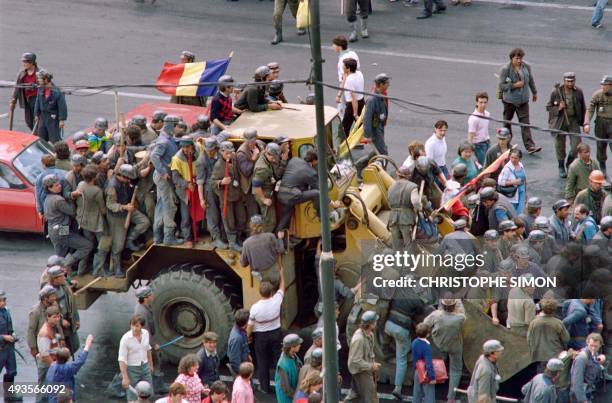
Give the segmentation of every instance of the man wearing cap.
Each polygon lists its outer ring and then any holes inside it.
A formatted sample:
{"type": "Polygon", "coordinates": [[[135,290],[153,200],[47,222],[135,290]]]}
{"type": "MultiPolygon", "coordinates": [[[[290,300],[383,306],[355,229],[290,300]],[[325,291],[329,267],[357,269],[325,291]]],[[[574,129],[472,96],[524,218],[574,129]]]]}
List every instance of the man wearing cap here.
{"type": "Polygon", "coordinates": [[[154,132],[156,136],[155,135],[156,139],[158,137],[160,133],[164,123],[164,119],[167,115],[167,113],[161,110],[157,110],[152,113],[151,121],[147,126],[148,130],[150,130],[154,132]]]}
{"type": "Polygon", "coordinates": [[[484,257],[484,263],[480,270],[491,273],[497,272],[500,263],[503,259],[503,256],[499,248],[499,234],[497,230],[486,230],[483,236],[483,240],[482,253],[484,257]]]}
{"type": "Polygon", "coordinates": [[[555,358],[551,358],[546,364],[544,372],[537,375],[521,388],[521,391],[525,397],[523,400],[526,403],[557,403],[557,394],[555,384],[564,368],[563,362],[559,359],[555,358]]]}
{"type": "Polygon", "coordinates": [[[282,253],[285,251],[282,243],[273,233],[264,231],[264,223],[261,215],[253,215],[250,221],[250,231],[251,235],[244,241],[241,254],[240,261],[242,267],[250,266],[251,273],[262,280],[271,282],[272,284],[277,285],[279,280],[279,270],[282,270],[282,253]]]}
{"type": "Polygon", "coordinates": [[[423,205],[417,185],[409,180],[411,173],[409,168],[402,167],[397,172],[397,179],[391,186],[388,191],[389,206],[391,210],[389,217],[387,226],[390,231],[394,250],[399,251],[405,250],[412,241],[412,237],[413,227],[416,223],[417,214],[422,214],[423,205]]]}
{"type": "Polygon", "coordinates": [[[296,334],[289,334],[283,338],[282,349],[282,353],[276,366],[275,377],[275,391],[277,402],[284,403],[289,403],[293,402],[293,397],[297,390],[299,373],[302,363],[297,354],[301,347],[303,340],[296,334]]]}
{"type": "MultiPolygon", "coordinates": [[[[549,125],[550,129],[579,134],[584,122],[584,115],[586,108],[584,97],[582,90],[575,85],[576,76],[574,72],[566,72],[563,76],[563,86],[556,84],[551,94],[548,102],[546,108],[549,114],[549,125]]],[[[558,163],[559,176],[563,179],[567,177],[566,169],[576,157],[576,147],[581,141],[580,137],[576,136],[570,136],[570,152],[566,154],[566,134],[555,133],[555,150],[558,163]]]]}
{"type": "Polygon", "coordinates": [[[309,357],[309,361],[304,360],[304,364],[299,371],[298,380],[298,385],[300,385],[305,378],[309,376],[313,372],[318,371],[318,372],[322,371],[323,348],[319,347],[317,348],[313,348],[309,357]]]}
{"type": "Polygon", "coordinates": [[[184,242],[176,238],[175,233],[176,228],[175,217],[177,209],[175,192],[171,174],[170,165],[173,156],[178,152],[179,148],[176,140],[174,136],[176,126],[179,121],[177,116],[167,115],[164,119],[164,126],[150,153],[150,159],[154,167],[153,180],[157,187],[157,202],[155,210],[155,220],[153,227],[154,242],[169,245],[178,245],[184,242]]]}
{"type": "Polygon", "coordinates": [[[95,120],[93,130],[88,134],[87,138],[89,145],[89,151],[94,152],[100,150],[107,154],[112,144],[112,140],[113,134],[107,131],[109,126],[107,119],[103,117],[99,117],[95,120]]]}
{"type": "Polygon", "coordinates": [[[533,319],[529,325],[527,333],[527,340],[531,356],[531,360],[538,363],[538,370],[541,371],[549,359],[553,358],[566,349],[570,336],[562,321],[555,316],[558,305],[556,300],[551,298],[540,299],[541,312],[533,319]]]}
{"type": "MultiPolygon", "coordinates": [[[[514,333],[523,337],[526,337],[529,325],[536,315],[536,307],[533,299],[533,295],[535,288],[531,286],[525,286],[521,287],[514,287],[510,289],[507,305],[508,309],[507,327],[514,333]]],[[[530,273],[523,273],[520,277],[526,280],[535,277],[530,273]]]]}
{"type": "Polygon", "coordinates": [[[525,234],[528,235],[533,229],[535,219],[540,215],[542,208],[542,200],[538,197],[530,197],[527,201],[526,207],[527,205],[526,213],[520,213],[518,218],[522,219],[525,224],[525,234]]]}
{"type": "Polygon", "coordinates": [[[67,118],[67,106],[63,92],[52,82],[53,75],[44,69],[40,69],[36,74],[38,83],[37,96],[34,109],[35,125],[37,128],[37,135],[41,138],[50,142],[54,143],[62,139],[64,124],[67,118]]]}
{"type": "Polygon", "coordinates": [[[22,63],[22,68],[19,72],[15,82],[15,87],[9,102],[10,111],[14,109],[18,100],[20,108],[24,109],[25,115],[25,123],[31,131],[34,126],[34,110],[37,94],[36,86],[37,82],[36,74],[39,69],[36,60],[36,55],[30,52],[22,53],[21,61],[22,63]]]}
{"type": "Polygon", "coordinates": [[[603,346],[603,339],[600,333],[591,333],[586,338],[586,345],[574,359],[571,369],[571,387],[570,391],[572,402],[577,402],[581,403],[594,401],[595,393],[597,392],[600,376],[606,359],[605,355],[599,353],[600,348],[603,346]]]}
{"type": "Polygon", "coordinates": [[[577,193],[589,186],[589,177],[592,171],[600,169],[600,164],[595,160],[591,159],[590,155],[590,146],[585,143],[579,143],[576,148],[577,158],[571,163],[568,169],[568,177],[566,182],[565,193],[566,200],[573,200],[577,193]]]}
{"type": "Polygon", "coordinates": [[[483,345],[483,353],[478,359],[474,367],[468,389],[468,403],[487,402],[495,402],[497,393],[501,379],[496,363],[502,355],[504,348],[502,344],[497,340],[492,339],[486,341],[483,345]]]}
{"type": "Polygon", "coordinates": [[[240,175],[233,144],[229,141],[225,141],[220,144],[220,152],[221,156],[215,164],[210,179],[211,185],[217,195],[222,213],[221,217],[230,248],[235,251],[241,251],[241,246],[239,242],[239,235],[244,229],[244,223],[246,222],[245,211],[241,197],[242,191],[240,185],[240,175]]]}
{"type": "Polygon", "coordinates": [[[70,161],[72,169],[67,172],[62,183],[62,194],[65,199],[69,202],[74,205],[74,200],[81,196],[80,192],[76,189],[78,185],[82,180],[81,172],[87,163],[86,158],[78,154],[74,154],[70,157],[70,161]]]}
{"type": "MultiPolygon", "coordinates": [[[[43,286],[39,292],[39,302],[32,307],[28,315],[28,319],[27,342],[33,357],[35,357],[38,353],[37,340],[37,336],[46,319],[46,309],[51,306],[55,306],[59,307],[57,304],[57,297],[56,288],[49,284],[43,286]]],[[[63,334],[61,325],[56,326],[56,332],[63,334]]]]}
{"type": "Polygon", "coordinates": [[[66,171],[63,170],[56,167],[56,158],[51,154],[44,154],[41,158],[42,172],[37,177],[35,183],[36,208],[40,215],[44,215],[44,205],[47,194],[45,187],[43,185],[43,179],[49,175],[54,175],[61,181],[65,177],[66,171]]]}
{"type": "Polygon", "coordinates": [[[77,332],[80,327],[80,318],[74,297],[74,295],[67,282],[64,269],[59,266],[55,266],[48,269],[49,284],[55,288],[56,292],[57,303],[62,317],[60,323],[63,336],[67,347],[74,353],[78,350],[80,343],[77,332]]]}
{"type": "Polygon", "coordinates": [[[579,192],[574,200],[574,208],[580,204],[586,205],[588,212],[597,224],[602,219],[603,204],[606,194],[603,190],[603,186],[605,181],[605,176],[602,171],[594,170],[589,175],[589,186],[579,192]]]}
{"type": "MultiPolygon", "coordinates": [[[[594,133],[595,137],[608,140],[612,140],[612,75],[605,75],[600,82],[601,88],[593,94],[584,119],[584,132],[588,134],[590,131],[590,121],[596,114],[595,121],[595,129],[594,133]]],[[[597,141],[597,158],[601,170],[606,174],[607,146],[612,150],[612,142],[597,141]]]]}
{"type": "Polygon", "coordinates": [[[154,294],[152,288],[145,286],[136,290],[136,295],[138,302],[135,306],[133,314],[140,315],[145,321],[143,328],[149,332],[149,339],[152,350],[153,366],[157,368],[155,372],[159,374],[159,367],[161,363],[160,358],[161,358],[160,353],[159,345],[154,343],[154,337],[156,333],[155,319],[153,313],[152,304],[154,300],[154,294]]]}
{"type": "Polygon", "coordinates": [[[217,352],[217,347],[218,335],[214,332],[210,331],[203,334],[202,346],[197,353],[200,363],[198,370],[198,374],[204,387],[210,387],[212,383],[219,380],[219,370],[220,358],[217,352]]]}
{"type": "Polygon", "coordinates": [[[201,178],[196,180],[200,204],[205,211],[207,229],[211,237],[212,246],[216,248],[226,249],[228,245],[221,240],[221,208],[220,199],[213,188],[211,178],[214,167],[219,158],[219,154],[218,150],[219,146],[217,139],[213,136],[203,140],[204,146],[196,165],[196,170],[200,170],[204,173],[196,173],[201,178]]]}
{"type": "Polygon", "coordinates": [[[44,187],[47,194],[44,203],[44,215],[47,221],[49,237],[55,249],[55,254],[62,256],[66,256],[71,248],[75,251],[68,255],[66,259],[66,266],[70,267],[77,263],[79,268],[84,270],[87,263],[86,258],[93,249],[93,245],[89,240],[78,234],[75,228],[73,221],[76,213],[74,205],[72,205],[61,196],[62,189],[62,185],[55,175],[47,175],[43,180],[42,186],[44,187]]]}
{"type": "Polygon", "coordinates": [[[570,227],[569,218],[571,205],[566,199],[561,199],[554,203],[552,207],[554,214],[549,217],[549,224],[556,242],[560,246],[562,246],[569,242],[572,237],[573,239],[573,234],[570,227]]]}
{"type": "MultiPolygon", "coordinates": [[[[484,166],[487,167],[494,163],[501,155],[509,149],[513,147],[511,143],[511,133],[506,127],[496,129],[497,144],[488,149],[486,153],[484,166]]],[[[496,171],[491,173],[489,177],[496,181],[504,166],[506,161],[503,162],[496,171]]]]}
{"type": "Polygon", "coordinates": [[[312,344],[309,348],[304,355],[304,363],[309,365],[311,358],[312,352],[318,348],[323,348],[323,327],[318,327],[312,331],[311,336],[312,340],[312,344]]]}
{"type": "MultiPolygon", "coordinates": [[[[189,135],[180,138],[179,143],[180,148],[172,158],[170,167],[172,174],[172,182],[174,183],[176,195],[178,197],[181,217],[180,228],[180,232],[187,248],[193,248],[193,223],[194,217],[191,216],[192,207],[189,205],[196,202],[193,196],[197,190],[197,181],[203,182],[205,178],[205,173],[202,166],[197,166],[205,162],[199,158],[199,153],[196,148],[192,137],[189,135]]],[[[200,202],[196,208],[201,208],[200,202]]]]}
{"type": "Polygon", "coordinates": [[[367,139],[372,142],[379,154],[388,155],[388,151],[384,136],[384,132],[388,116],[388,102],[386,94],[390,84],[390,78],[386,73],[381,73],[376,76],[374,81],[375,85],[374,95],[368,97],[365,104],[365,111],[363,119],[364,134],[367,139]]]}
{"type": "MultiPolygon", "coordinates": [[[[242,111],[248,110],[252,112],[261,112],[269,110],[278,110],[283,109],[279,102],[271,102],[266,99],[266,86],[254,84],[246,87],[242,92],[239,98],[234,105],[236,108],[242,111]]],[[[264,83],[272,80],[272,72],[269,67],[264,65],[258,67],[255,71],[253,78],[256,83],[264,83]]]]}
{"type": "Polygon", "coordinates": [[[433,341],[442,354],[442,359],[446,360],[448,357],[450,369],[447,402],[455,401],[455,388],[459,387],[463,365],[462,352],[463,354],[463,343],[462,330],[466,318],[464,313],[456,311],[457,300],[452,298],[444,298],[440,299],[441,309],[435,310],[422,321],[430,328],[433,341]]]}
{"type": "Polygon", "coordinates": [[[2,290],[0,290],[0,374],[4,369],[3,384],[3,395],[6,401],[23,401],[14,392],[10,392],[9,388],[12,384],[17,373],[15,350],[14,346],[17,340],[15,336],[10,312],[7,307],[7,294],[2,290]]]}
{"type": "Polygon", "coordinates": [[[494,229],[498,229],[501,222],[505,220],[509,220],[513,221],[518,216],[510,200],[505,196],[499,193],[493,187],[484,187],[479,190],[480,201],[486,210],[488,218],[489,228],[494,229]]]}
{"type": "Polygon", "coordinates": [[[373,311],[366,311],[361,316],[360,327],[356,330],[351,339],[349,347],[348,364],[348,368],[351,375],[351,388],[344,402],[349,403],[359,402],[376,403],[379,401],[376,389],[375,377],[381,366],[381,364],[375,361],[374,340],[374,334],[379,316],[373,311]]]}
{"type": "Polygon", "coordinates": [[[238,169],[240,188],[242,192],[241,196],[247,217],[251,217],[256,214],[259,214],[259,207],[253,194],[252,185],[252,178],[255,164],[260,154],[263,150],[263,145],[259,142],[256,128],[246,128],[243,133],[244,142],[240,146],[236,152],[236,160],[238,169]]]}
{"type": "Polygon", "coordinates": [[[528,237],[522,244],[529,249],[530,259],[531,261],[539,265],[544,265],[551,259],[554,254],[554,250],[545,246],[548,236],[544,231],[535,229],[530,232],[528,237]]]}
{"type": "Polygon", "coordinates": [[[228,339],[227,350],[227,355],[230,367],[233,374],[239,374],[240,364],[248,361],[252,361],[250,353],[246,331],[249,317],[249,311],[245,309],[239,309],[234,314],[234,326],[233,326],[228,339]]]}
{"type": "Polygon", "coordinates": [[[499,243],[499,248],[501,253],[504,258],[507,258],[510,254],[510,250],[513,245],[520,242],[516,235],[516,231],[517,227],[513,220],[505,220],[500,223],[498,227],[499,233],[501,235],[499,243]]]}
{"type": "Polygon", "coordinates": [[[132,203],[132,199],[134,191],[134,186],[132,182],[137,176],[135,168],[128,164],[123,164],[119,168],[115,175],[110,180],[105,190],[106,204],[108,211],[107,217],[112,238],[111,257],[111,262],[110,271],[115,273],[116,277],[124,277],[121,267],[121,255],[124,247],[134,251],[140,250],[142,246],[136,243],[137,238],[146,232],[150,225],[148,218],[138,210],[138,206],[132,203]],[[128,216],[128,212],[131,212],[129,216],[129,229],[124,228],[128,216]]]}
{"type": "Polygon", "coordinates": [[[227,127],[234,119],[234,115],[240,115],[243,111],[235,107],[234,107],[231,95],[233,90],[234,79],[229,75],[224,75],[219,78],[219,81],[218,91],[212,99],[210,112],[211,132],[214,135],[222,131],[227,129],[227,127]]]}

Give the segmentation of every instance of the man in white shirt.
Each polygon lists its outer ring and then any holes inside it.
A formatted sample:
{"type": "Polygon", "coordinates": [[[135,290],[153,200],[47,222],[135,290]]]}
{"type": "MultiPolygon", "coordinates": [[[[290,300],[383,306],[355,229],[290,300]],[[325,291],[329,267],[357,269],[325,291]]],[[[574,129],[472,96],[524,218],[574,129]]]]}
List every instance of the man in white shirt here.
{"type": "Polygon", "coordinates": [[[357,60],[357,69],[360,70],[360,65],[359,58],[355,51],[348,49],[348,42],[347,38],[343,35],[339,35],[334,38],[332,42],[332,46],[335,52],[339,54],[339,58],[337,66],[338,80],[341,86],[344,80],[344,59],[351,58],[357,60]]]}
{"type": "Polygon", "coordinates": [[[144,380],[153,386],[152,376],[153,368],[152,352],[149,340],[149,334],[147,330],[143,328],[145,324],[145,319],[141,316],[135,313],[130,319],[130,324],[131,330],[125,333],[122,337],[120,341],[118,356],[119,365],[122,378],[122,386],[126,390],[128,402],[138,401],[138,397],[133,392],[129,386],[135,387],[137,383],[144,380]]]}
{"type": "Polygon", "coordinates": [[[278,290],[274,294],[274,286],[268,281],[261,281],[259,291],[262,298],[253,305],[250,309],[250,314],[247,329],[247,338],[253,338],[253,343],[261,392],[268,394],[270,393],[270,369],[274,368],[280,355],[280,349],[282,341],[281,322],[280,318],[281,314],[281,307],[284,295],[285,285],[283,270],[279,270],[280,274],[280,281],[278,290]]]}
{"type": "Polygon", "coordinates": [[[364,78],[362,73],[357,68],[357,62],[355,59],[347,58],[343,61],[344,65],[344,72],[345,76],[343,88],[338,94],[335,101],[338,103],[343,99],[346,105],[346,107],[342,123],[345,135],[348,136],[353,124],[359,117],[365,104],[364,95],[364,78]]]}
{"type": "MultiPolygon", "coordinates": [[[[448,123],[443,120],[438,120],[434,126],[434,132],[428,139],[425,144],[425,148],[426,156],[434,161],[442,171],[447,180],[449,177],[449,172],[446,163],[447,145],[445,140],[445,136],[448,129],[448,123]]],[[[443,188],[443,184],[439,183],[439,187],[443,188]]]]}
{"type": "Polygon", "coordinates": [[[490,147],[489,124],[489,120],[481,118],[480,117],[490,118],[490,114],[486,109],[488,102],[488,94],[485,92],[480,92],[475,95],[476,103],[476,108],[473,113],[468,119],[468,140],[473,146],[476,157],[480,165],[484,166],[486,158],[486,153],[490,147]]]}

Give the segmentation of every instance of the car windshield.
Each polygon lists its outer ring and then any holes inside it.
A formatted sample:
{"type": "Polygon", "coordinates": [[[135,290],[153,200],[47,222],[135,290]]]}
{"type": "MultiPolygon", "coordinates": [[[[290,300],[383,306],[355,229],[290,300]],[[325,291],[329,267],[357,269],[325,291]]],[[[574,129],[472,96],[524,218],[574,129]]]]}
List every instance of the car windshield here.
{"type": "Polygon", "coordinates": [[[38,140],[31,144],[26,148],[14,159],[13,163],[16,169],[33,185],[42,171],[41,159],[43,155],[51,153],[51,147],[48,143],[38,140]]]}

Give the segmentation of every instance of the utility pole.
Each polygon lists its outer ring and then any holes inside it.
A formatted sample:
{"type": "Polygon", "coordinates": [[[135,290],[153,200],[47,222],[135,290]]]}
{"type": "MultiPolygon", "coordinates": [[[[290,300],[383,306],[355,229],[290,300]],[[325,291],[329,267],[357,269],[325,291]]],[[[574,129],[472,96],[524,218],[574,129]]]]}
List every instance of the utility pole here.
{"type": "Polygon", "coordinates": [[[325,375],[324,379],[325,403],[338,403],[337,388],[338,390],[337,379],[338,369],[336,339],[335,294],[334,292],[333,257],[331,250],[331,236],[330,229],[328,187],[327,148],[324,109],[322,65],[320,27],[320,17],[319,0],[312,0],[310,14],[310,31],[312,42],[311,48],[313,68],[313,78],[315,89],[315,106],[317,135],[318,175],[322,247],[322,251],[320,259],[320,267],[315,269],[320,270],[319,280],[321,285],[323,308],[323,325],[324,333],[323,338],[325,375]]]}

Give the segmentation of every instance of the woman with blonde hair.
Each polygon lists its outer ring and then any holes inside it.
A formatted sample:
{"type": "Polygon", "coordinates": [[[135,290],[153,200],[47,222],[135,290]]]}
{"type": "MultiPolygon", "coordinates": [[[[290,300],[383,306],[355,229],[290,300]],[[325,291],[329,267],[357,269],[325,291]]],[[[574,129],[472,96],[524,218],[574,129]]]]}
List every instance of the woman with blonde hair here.
{"type": "Polygon", "coordinates": [[[308,398],[312,393],[320,391],[323,385],[323,380],[319,371],[312,371],[305,377],[299,385],[296,393],[294,397],[294,403],[304,403],[308,402],[308,398]]]}

